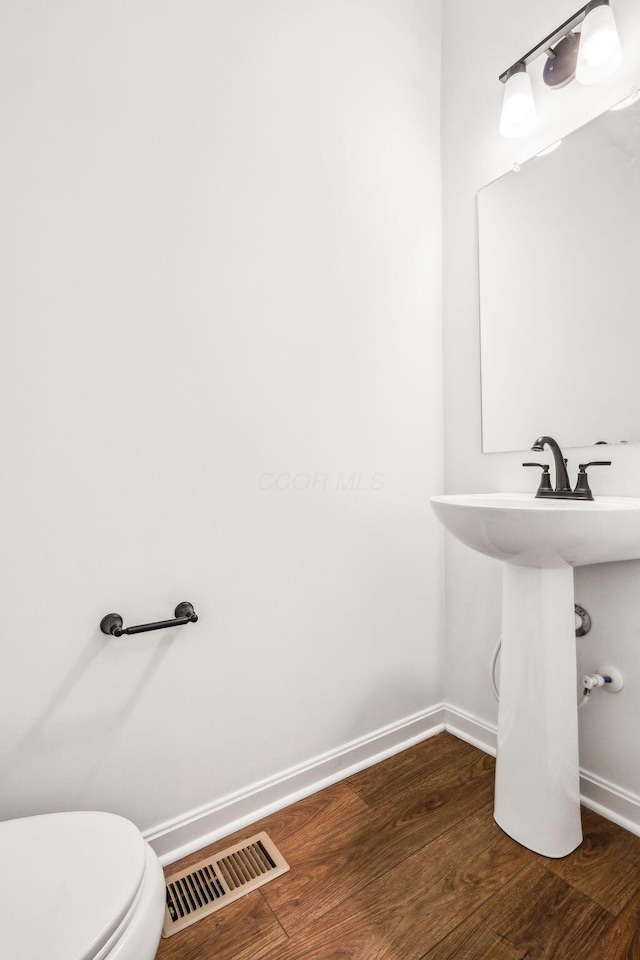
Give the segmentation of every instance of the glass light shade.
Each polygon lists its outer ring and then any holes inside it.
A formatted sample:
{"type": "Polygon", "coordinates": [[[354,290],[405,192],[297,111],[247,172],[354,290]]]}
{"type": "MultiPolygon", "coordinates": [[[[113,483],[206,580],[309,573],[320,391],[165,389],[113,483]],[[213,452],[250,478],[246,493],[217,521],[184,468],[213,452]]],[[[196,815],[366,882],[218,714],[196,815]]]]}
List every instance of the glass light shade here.
{"type": "Polygon", "coordinates": [[[511,139],[525,135],[533,129],[536,119],[536,110],[529,76],[524,69],[512,74],[505,84],[504,95],[500,125],[500,132],[503,137],[511,139]]]}
{"type": "Polygon", "coordinates": [[[590,11],[583,22],[576,71],[576,79],[583,84],[595,84],[605,79],[615,72],[622,60],[622,50],[612,10],[608,4],[601,4],[590,11]]]}

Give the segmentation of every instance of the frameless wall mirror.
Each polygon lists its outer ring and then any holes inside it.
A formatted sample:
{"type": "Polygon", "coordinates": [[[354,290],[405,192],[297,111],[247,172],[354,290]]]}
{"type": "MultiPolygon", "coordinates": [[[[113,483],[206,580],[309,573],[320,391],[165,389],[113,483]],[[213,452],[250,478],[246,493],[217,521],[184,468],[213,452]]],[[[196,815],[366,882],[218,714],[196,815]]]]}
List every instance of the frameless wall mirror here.
{"type": "Polygon", "coordinates": [[[557,437],[562,447],[640,441],[640,101],[624,109],[609,111],[567,137],[554,152],[538,156],[484,188],[478,194],[483,452],[526,450],[541,432],[557,437]]]}

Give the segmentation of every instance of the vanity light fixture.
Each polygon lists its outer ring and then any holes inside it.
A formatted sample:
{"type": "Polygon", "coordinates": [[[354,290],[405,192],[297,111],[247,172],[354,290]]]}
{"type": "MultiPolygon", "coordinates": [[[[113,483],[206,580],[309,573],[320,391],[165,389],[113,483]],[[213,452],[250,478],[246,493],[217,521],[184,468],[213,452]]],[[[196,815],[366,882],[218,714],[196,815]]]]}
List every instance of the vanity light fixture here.
{"type": "Polygon", "coordinates": [[[504,137],[511,138],[526,135],[535,125],[535,105],[526,67],[544,53],[547,58],[543,73],[543,79],[546,85],[553,88],[562,88],[575,78],[582,84],[593,84],[605,79],[617,69],[622,60],[622,50],[609,0],[591,0],[498,77],[505,86],[500,131],[504,137]],[[581,32],[574,32],[581,23],[581,32]]]}

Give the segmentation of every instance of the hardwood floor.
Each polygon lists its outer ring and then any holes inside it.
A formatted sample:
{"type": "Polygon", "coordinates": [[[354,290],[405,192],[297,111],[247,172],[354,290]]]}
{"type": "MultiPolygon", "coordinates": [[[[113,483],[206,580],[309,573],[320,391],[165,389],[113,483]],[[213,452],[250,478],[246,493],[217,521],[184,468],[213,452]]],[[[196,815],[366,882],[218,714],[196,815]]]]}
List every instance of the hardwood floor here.
{"type": "MultiPolygon", "coordinates": [[[[534,855],[507,837],[492,820],[494,759],[445,732],[267,818],[209,848],[213,852],[264,828],[292,866],[290,872],[160,944],[158,960],[377,960],[640,960],[640,839],[588,810],[583,810],[584,844],[566,859],[552,860],[534,855]]],[[[174,873],[206,855],[201,850],[167,869],[174,873]]]]}

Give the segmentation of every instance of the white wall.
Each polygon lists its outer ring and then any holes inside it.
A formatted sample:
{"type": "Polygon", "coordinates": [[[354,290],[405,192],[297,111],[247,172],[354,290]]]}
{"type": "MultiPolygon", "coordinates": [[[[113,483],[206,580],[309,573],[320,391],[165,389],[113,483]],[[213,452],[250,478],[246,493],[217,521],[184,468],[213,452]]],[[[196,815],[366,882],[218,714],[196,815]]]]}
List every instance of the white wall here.
{"type": "Polygon", "coordinates": [[[146,829],[440,702],[441,538],[427,500],[442,486],[439,161],[440,15],[439,0],[57,0],[4,0],[0,14],[2,340],[0,387],[2,410],[0,629],[2,652],[0,812],[3,817],[84,807],[120,811],[146,829]],[[119,610],[129,623],[165,618],[182,599],[193,601],[201,622],[178,630],[111,641],[97,631],[102,615],[119,610]],[[355,473],[360,482],[341,490],[339,477],[355,473]]]}
{"type": "MultiPolygon", "coordinates": [[[[536,480],[520,466],[523,458],[518,454],[481,454],[477,254],[475,193],[482,186],[627,95],[632,85],[640,85],[640,10],[634,0],[617,0],[613,3],[626,59],[617,76],[591,89],[575,83],[560,91],[545,90],[540,80],[541,60],[532,73],[540,120],[539,131],[527,141],[506,141],[497,134],[503,89],[496,76],[577,9],[576,0],[539,0],[535,3],[510,0],[448,0],[444,5],[443,60],[443,153],[446,491],[450,492],[531,491],[536,480]]],[[[576,599],[593,615],[593,631],[579,643],[579,669],[594,669],[609,661],[623,671],[627,686],[619,696],[596,696],[581,714],[581,765],[601,778],[640,795],[640,769],[637,731],[640,726],[640,595],[637,588],[640,562],[583,568],[576,571],[576,599]]],[[[447,618],[446,701],[487,722],[496,723],[497,708],[488,683],[488,662],[500,629],[500,564],[447,540],[447,618]]],[[[640,496],[640,446],[612,449],[613,467],[592,477],[598,493],[640,496]]],[[[568,450],[572,473],[583,456],[598,450],[568,450]]],[[[540,363],[540,378],[544,382],[544,361],[540,363]]],[[[582,198],[567,197],[568,206],[582,198]]],[[[548,429],[541,422],[540,435],[548,429]]]]}

